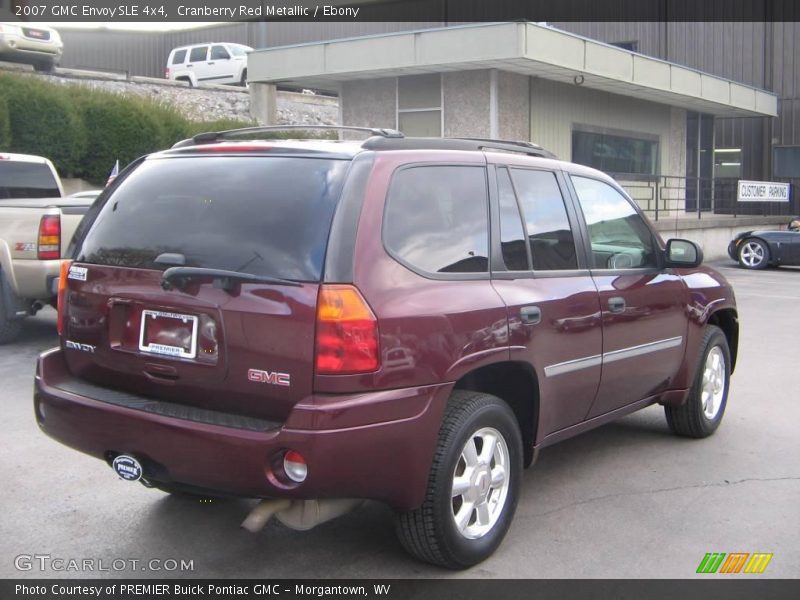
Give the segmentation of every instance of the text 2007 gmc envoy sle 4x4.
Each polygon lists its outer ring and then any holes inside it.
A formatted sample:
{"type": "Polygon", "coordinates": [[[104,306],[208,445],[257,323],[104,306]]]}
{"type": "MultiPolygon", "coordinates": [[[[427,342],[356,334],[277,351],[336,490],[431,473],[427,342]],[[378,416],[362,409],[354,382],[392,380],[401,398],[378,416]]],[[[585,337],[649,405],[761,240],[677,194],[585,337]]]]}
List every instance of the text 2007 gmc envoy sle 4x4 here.
{"type": "Polygon", "coordinates": [[[373,130],[364,142],[253,140],[261,129],[201,135],[131,164],[86,215],[61,272],[58,320],[62,343],[38,359],[34,410],[42,431],[64,444],[107,461],[121,477],[169,492],[261,498],[243,525],[255,532],[273,515],[292,528],[307,529],[372,498],[397,510],[397,533],[404,547],[420,560],[459,569],[484,560],[499,546],[512,521],[520,491],[522,467],[532,463],[539,449],[657,402],[664,405],[669,428],[683,436],[706,437],[722,420],[737,349],[738,321],[733,291],[722,276],[701,264],[701,250],[689,240],[663,242],[622,189],[601,171],[557,160],[534,144],[483,140],[405,138],[391,130],[373,130]]]}

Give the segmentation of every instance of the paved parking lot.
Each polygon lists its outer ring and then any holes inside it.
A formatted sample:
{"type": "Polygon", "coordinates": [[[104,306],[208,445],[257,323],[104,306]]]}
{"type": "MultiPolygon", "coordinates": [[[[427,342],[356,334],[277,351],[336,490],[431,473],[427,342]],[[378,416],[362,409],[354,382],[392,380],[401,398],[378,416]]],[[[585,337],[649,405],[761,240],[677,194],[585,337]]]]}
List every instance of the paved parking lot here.
{"type": "Polygon", "coordinates": [[[105,464],[63,447],[40,433],[32,415],[31,392],[35,356],[56,343],[54,312],[49,309],[27,323],[23,341],[0,348],[3,417],[0,468],[2,519],[0,523],[0,577],[58,577],[112,575],[119,566],[125,576],[266,577],[621,577],[692,577],[705,552],[769,552],[775,555],[762,577],[796,577],[800,572],[800,314],[800,268],[745,272],[727,262],[718,265],[735,286],[741,318],[740,354],[724,423],[713,437],[695,442],[670,436],[660,408],[653,407],[543,451],[539,463],[525,474],[521,501],[512,529],[498,552],[485,563],[458,575],[410,560],[395,541],[390,510],[375,503],[308,532],[294,532],[272,522],[257,536],[237,528],[254,502],[235,500],[208,503],[173,497],[119,480],[105,464]],[[113,569],[104,573],[84,573],[38,568],[51,559],[93,559],[95,568],[113,569]],[[193,572],[142,571],[151,558],[163,561],[148,566],[169,570],[175,561],[193,561],[193,572]],[[28,560],[31,555],[48,555],[50,559],[28,560]],[[31,570],[18,571],[15,562],[31,570]]]}

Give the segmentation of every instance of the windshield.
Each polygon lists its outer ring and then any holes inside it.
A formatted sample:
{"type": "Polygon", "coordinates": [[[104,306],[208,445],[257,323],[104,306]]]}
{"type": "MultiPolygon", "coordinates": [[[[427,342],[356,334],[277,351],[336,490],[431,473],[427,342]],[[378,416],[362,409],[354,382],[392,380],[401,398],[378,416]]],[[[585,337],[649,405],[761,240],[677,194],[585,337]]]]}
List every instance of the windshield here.
{"type": "Polygon", "coordinates": [[[60,197],[61,193],[49,165],[42,163],[23,162],[0,160],[0,198],[37,198],[60,197]]]}
{"type": "Polygon", "coordinates": [[[317,158],[215,156],[166,158],[147,160],[126,178],[105,204],[82,244],[77,259],[88,263],[163,270],[173,265],[154,262],[161,253],[184,255],[186,266],[229,270],[260,276],[309,281],[320,281],[331,222],[349,161],[317,158]]]}
{"type": "Polygon", "coordinates": [[[231,53],[235,56],[245,56],[249,50],[249,49],[243,47],[235,46],[230,46],[228,47],[231,53]]]}

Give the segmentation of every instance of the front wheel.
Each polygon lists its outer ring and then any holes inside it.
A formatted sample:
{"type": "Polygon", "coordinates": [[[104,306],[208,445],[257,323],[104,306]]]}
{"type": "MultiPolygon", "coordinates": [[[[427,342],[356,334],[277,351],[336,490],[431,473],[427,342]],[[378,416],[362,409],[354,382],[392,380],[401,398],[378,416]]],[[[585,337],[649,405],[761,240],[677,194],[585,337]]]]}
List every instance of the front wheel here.
{"type": "Polygon", "coordinates": [[[518,498],[522,464],[522,443],[519,427],[514,414],[505,402],[491,395],[457,390],[452,394],[446,409],[429,477],[426,496],[421,508],[399,514],[396,528],[399,539],[407,551],[420,560],[452,569],[466,568],[482,561],[490,556],[501,543],[512,521],[518,498]]]}
{"type": "Polygon", "coordinates": [[[730,350],[724,333],[716,326],[708,325],[703,340],[701,359],[695,380],[686,403],[680,406],[666,406],[665,411],[667,422],[672,432],[685,437],[703,438],[712,435],[722,421],[727,402],[730,379],[730,350]]]}
{"type": "Polygon", "coordinates": [[[742,243],[738,255],[738,262],[743,268],[759,270],[767,268],[770,258],[769,249],[765,243],[759,239],[751,238],[742,243]]]}

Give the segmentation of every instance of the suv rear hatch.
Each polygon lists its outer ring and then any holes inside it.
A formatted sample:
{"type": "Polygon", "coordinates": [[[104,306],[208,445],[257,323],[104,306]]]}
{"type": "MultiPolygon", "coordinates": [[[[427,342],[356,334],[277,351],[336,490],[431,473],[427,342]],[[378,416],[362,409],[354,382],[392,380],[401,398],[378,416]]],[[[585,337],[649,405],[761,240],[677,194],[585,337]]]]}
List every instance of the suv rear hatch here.
{"type": "Polygon", "coordinates": [[[331,223],[350,160],[340,158],[215,152],[210,148],[183,154],[165,154],[145,160],[119,184],[99,212],[80,246],[67,279],[63,341],[68,368],[74,375],[101,386],[150,398],[229,414],[283,421],[294,404],[311,393],[314,363],[314,334],[317,298],[331,223]]]}

